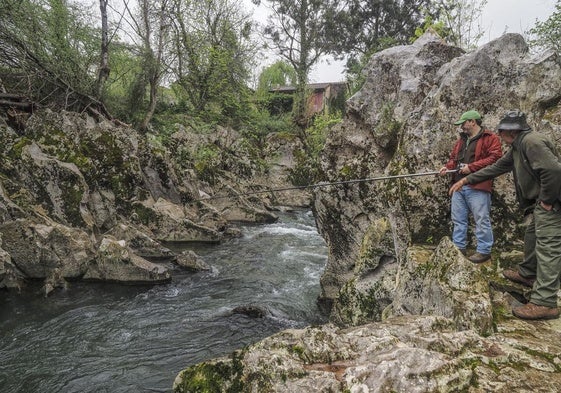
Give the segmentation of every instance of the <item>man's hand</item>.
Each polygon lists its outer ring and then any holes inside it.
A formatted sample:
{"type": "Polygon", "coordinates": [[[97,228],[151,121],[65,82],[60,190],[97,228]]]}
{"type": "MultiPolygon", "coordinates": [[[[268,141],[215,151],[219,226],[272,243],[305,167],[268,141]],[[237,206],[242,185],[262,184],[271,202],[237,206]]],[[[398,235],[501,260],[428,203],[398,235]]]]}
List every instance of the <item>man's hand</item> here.
{"type": "Polygon", "coordinates": [[[547,204],[542,201],[538,202],[540,203],[541,207],[547,211],[551,211],[553,209],[553,205],[547,204]]]}
{"type": "Polygon", "coordinates": [[[469,169],[469,165],[465,164],[463,164],[459,170],[459,173],[465,175],[467,175],[471,173],[471,170],[469,169]]]}
{"type": "Polygon", "coordinates": [[[460,190],[467,182],[466,178],[462,178],[462,179],[452,185],[449,190],[449,194],[450,196],[455,192],[460,190]]]}
{"type": "Polygon", "coordinates": [[[440,168],[439,172],[439,176],[443,176],[447,174],[448,168],[444,166],[445,167],[440,168]]]}

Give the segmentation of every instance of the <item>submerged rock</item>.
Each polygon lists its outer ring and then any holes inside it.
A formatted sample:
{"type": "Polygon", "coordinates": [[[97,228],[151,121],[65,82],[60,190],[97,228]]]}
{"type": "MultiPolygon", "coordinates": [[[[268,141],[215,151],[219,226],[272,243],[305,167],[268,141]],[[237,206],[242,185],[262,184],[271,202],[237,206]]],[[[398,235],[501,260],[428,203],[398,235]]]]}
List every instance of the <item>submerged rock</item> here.
{"type": "Polygon", "coordinates": [[[251,318],[262,318],[270,314],[267,308],[261,306],[255,305],[242,305],[234,308],[232,311],[233,314],[242,314],[247,316],[251,318]]]}
{"type": "Polygon", "coordinates": [[[211,270],[211,267],[204,261],[205,260],[193,251],[189,250],[181,252],[176,258],[174,262],[180,266],[192,271],[200,271],[211,270]]]}

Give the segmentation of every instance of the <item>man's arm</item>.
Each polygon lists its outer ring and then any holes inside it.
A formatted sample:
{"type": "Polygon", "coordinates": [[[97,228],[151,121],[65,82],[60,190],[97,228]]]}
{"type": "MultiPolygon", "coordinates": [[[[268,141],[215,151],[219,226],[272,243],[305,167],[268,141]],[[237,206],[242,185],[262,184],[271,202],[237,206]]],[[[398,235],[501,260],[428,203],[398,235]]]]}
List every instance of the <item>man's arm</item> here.
{"type": "Polygon", "coordinates": [[[525,153],[531,167],[539,177],[540,181],[540,189],[539,200],[547,205],[553,205],[560,198],[561,164],[558,158],[554,153],[552,149],[556,149],[553,145],[544,140],[540,140],[537,144],[529,143],[526,147],[525,153]]]}
{"type": "Polygon", "coordinates": [[[486,167],[461,179],[450,187],[449,195],[461,189],[465,184],[474,184],[497,177],[505,173],[512,171],[513,167],[512,148],[507,151],[508,152],[493,164],[486,167]]]}

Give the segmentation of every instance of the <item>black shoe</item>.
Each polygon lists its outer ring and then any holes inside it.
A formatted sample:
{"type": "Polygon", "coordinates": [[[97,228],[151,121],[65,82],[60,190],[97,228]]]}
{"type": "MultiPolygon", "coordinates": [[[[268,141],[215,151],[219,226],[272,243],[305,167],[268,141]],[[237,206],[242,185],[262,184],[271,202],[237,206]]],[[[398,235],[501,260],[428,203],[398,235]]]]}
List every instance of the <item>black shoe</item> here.
{"type": "Polygon", "coordinates": [[[477,264],[485,262],[491,259],[491,255],[489,254],[482,254],[478,252],[476,252],[476,253],[469,257],[468,259],[472,262],[477,264]]]}

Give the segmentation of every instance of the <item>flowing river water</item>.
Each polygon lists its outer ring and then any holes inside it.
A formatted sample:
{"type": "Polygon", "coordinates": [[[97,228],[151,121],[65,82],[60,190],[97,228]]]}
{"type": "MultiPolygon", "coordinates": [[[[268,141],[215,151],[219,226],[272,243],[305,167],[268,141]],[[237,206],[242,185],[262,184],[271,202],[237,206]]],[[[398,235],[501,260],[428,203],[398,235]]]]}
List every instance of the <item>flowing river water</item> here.
{"type": "Polygon", "coordinates": [[[320,291],[319,280],[327,259],[327,250],[324,242],[317,232],[312,214],[305,210],[280,214],[278,223],[242,227],[243,237],[226,241],[219,245],[189,246],[212,267],[209,272],[189,273],[175,268],[172,283],[155,286],[128,286],[87,283],[71,283],[69,288],[45,298],[35,292],[23,294],[0,292],[0,393],[97,392],[171,392],[173,381],[178,372],[187,366],[225,354],[285,329],[326,322],[314,303],[320,291]],[[238,306],[256,306],[267,311],[264,317],[255,317],[231,312],[238,306]]]}

